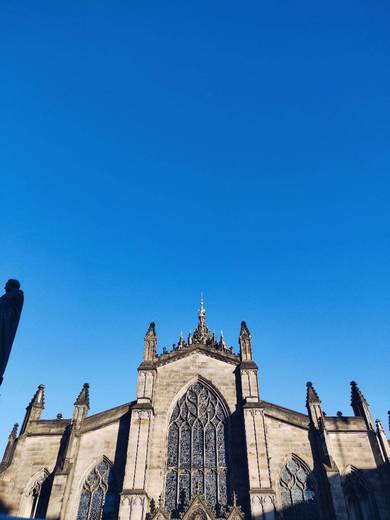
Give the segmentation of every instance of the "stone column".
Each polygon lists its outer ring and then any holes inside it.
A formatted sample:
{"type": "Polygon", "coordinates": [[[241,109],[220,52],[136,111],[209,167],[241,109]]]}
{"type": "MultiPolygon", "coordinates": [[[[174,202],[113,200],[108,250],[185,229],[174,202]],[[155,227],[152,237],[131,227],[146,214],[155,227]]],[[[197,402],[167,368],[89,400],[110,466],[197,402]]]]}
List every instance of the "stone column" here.
{"type": "Polygon", "coordinates": [[[348,514],[346,509],[340,474],[336,464],[334,460],[332,447],[326,427],[326,421],[322,409],[321,401],[312,383],[307,381],[306,408],[307,406],[310,422],[310,436],[315,464],[319,468],[322,475],[327,478],[329,485],[329,492],[324,490],[327,495],[322,498],[329,501],[324,506],[328,508],[328,515],[332,515],[337,520],[348,520],[348,514]]]}
{"type": "Polygon", "coordinates": [[[66,520],[68,516],[68,502],[73,478],[75,462],[78,456],[80,444],[80,432],[84,419],[87,417],[89,409],[89,386],[86,382],[83,387],[74,404],[74,408],[72,420],[70,424],[65,430],[62,438],[55,468],[52,490],[49,501],[46,517],[49,520],[66,520]]]}
{"type": "Polygon", "coordinates": [[[256,404],[249,403],[244,406],[245,433],[248,465],[250,494],[251,516],[253,520],[273,520],[275,517],[275,492],[271,487],[271,477],[270,472],[266,429],[264,413],[260,403],[256,404]]]}
{"type": "Polygon", "coordinates": [[[153,415],[153,409],[151,404],[143,403],[137,403],[132,410],[130,433],[127,456],[125,473],[119,513],[119,520],[144,520],[146,513],[148,498],[145,489],[147,471],[149,448],[149,441],[153,415]]]}

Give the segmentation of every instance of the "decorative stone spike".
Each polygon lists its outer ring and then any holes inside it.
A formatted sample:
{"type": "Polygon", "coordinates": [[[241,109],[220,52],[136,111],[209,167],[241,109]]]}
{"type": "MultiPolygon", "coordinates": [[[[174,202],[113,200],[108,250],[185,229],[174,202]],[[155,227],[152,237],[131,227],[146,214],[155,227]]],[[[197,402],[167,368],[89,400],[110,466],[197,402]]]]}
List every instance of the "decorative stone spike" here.
{"type": "Polygon", "coordinates": [[[363,394],[355,381],[351,381],[350,386],[351,384],[351,405],[353,409],[355,416],[359,416],[364,418],[366,424],[369,429],[374,429],[374,424],[370,413],[369,406],[363,394]]]}
{"type": "Polygon", "coordinates": [[[40,384],[32,399],[26,409],[26,412],[20,433],[21,435],[27,431],[28,431],[30,425],[32,421],[36,421],[40,419],[42,412],[44,408],[44,402],[45,398],[44,393],[45,388],[43,384],[40,384]]]}
{"type": "Polygon", "coordinates": [[[321,403],[321,401],[312,383],[313,382],[308,381],[306,384],[307,388],[306,401],[307,406],[310,403],[321,403]]]}
{"type": "Polygon", "coordinates": [[[18,425],[19,424],[15,423],[8,437],[8,441],[6,447],[1,464],[0,465],[0,471],[4,470],[5,469],[11,464],[15,448],[15,443],[17,436],[18,425]]]}
{"type": "Polygon", "coordinates": [[[45,386],[42,384],[40,384],[37,390],[29,404],[29,406],[33,406],[39,408],[44,409],[44,402],[45,398],[44,394],[45,386]]]}
{"type": "Polygon", "coordinates": [[[212,338],[212,335],[206,324],[206,311],[204,305],[203,296],[202,294],[201,299],[200,306],[198,314],[198,324],[194,332],[192,340],[193,343],[202,344],[207,344],[208,340],[212,338]]]}
{"type": "Polygon", "coordinates": [[[17,433],[19,424],[17,423],[15,423],[10,433],[8,438],[11,440],[12,439],[16,439],[17,437],[17,433]]]}
{"type": "Polygon", "coordinates": [[[377,437],[379,441],[379,445],[381,450],[384,462],[389,463],[390,461],[390,447],[384,428],[380,419],[375,420],[376,426],[376,431],[377,437]]]}
{"type": "Polygon", "coordinates": [[[157,342],[156,327],[154,322],[151,322],[148,328],[144,338],[144,361],[152,361],[156,358],[157,346],[157,342]]]}
{"type": "Polygon", "coordinates": [[[178,343],[178,347],[181,348],[182,348],[186,345],[185,344],[183,336],[183,332],[181,331],[178,343]]]}
{"type": "Polygon", "coordinates": [[[363,394],[359,388],[357,383],[355,381],[351,381],[350,386],[351,384],[351,403],[352,407],[355,403],[359,403],[366,400],[363,394]]]}
{"type": "Polygon", "coordinates": [[[222,348],[226,348],[226,345],[223,332],[221,329],[221,333],[219,345],[222,348]]]}
{"type": "Polygon", "coordinates": [[[89,384],[85,383],[74,404],[76,406],[86,406],[89,411],[90,404],[89,399],[89,384]]]}
{"type": "Polygon", "coordinates": [[[251,335],[249,330],[245,321],[242,321],[241,324],[239,340],[241,361],[252,361],[252,350],[251,335]]]}

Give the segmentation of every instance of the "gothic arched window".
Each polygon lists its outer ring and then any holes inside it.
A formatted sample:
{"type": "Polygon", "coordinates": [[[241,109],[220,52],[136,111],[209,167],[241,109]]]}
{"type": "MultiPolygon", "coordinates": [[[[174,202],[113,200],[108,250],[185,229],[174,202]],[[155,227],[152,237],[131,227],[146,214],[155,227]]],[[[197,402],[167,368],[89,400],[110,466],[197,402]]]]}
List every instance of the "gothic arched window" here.
{"type": "Polygon", "coordinates": [[[300,460],[295,457],[291,457],[282,471],[280,481],[281,498],[283,514],[283,518],[290,520],[305,520],[317,518],[317,509],[315,493],[313,487],[313,483],[308,470],[300,460]]]}
{"type": "Polygon", "coordinates": [[[26,491],[22,496],[20,512],[23,516],[27,516],[30,518],[42,518],[45,516],[51,489],[52,480],[46,468],[42,469],[31,478],[26,491]]]}
{"type": "Polygon", "coordinates": [[[346,498],[349,520],[374,520],[377,518],[376,509],[376,505],[373,494],[369,492],[366,484],[361,472],[355,468],[351,468],[349,473],[346,476],[344,480],[344,493],[346,498]]]}
{"type": "Polygon", "coordinates": [[[170,421],[168,435],[168,453],[165,496],[165,503],[167,509],[173,517],[177,516],[183,507],[194,495],[203,495],[212,509],[221,517],[226,510],[227,502],[227,429],[225,408],[220,399],[202,382],[198,381],[189,387],[187,391],[178,401],[173,411],[170,421]]]}
{"type": "Polygon", "coordinates": [[[97,520],[114,518],[114,507],[115,503],[114,496],[111,490],[113,481],[111,465],[104,457],[90,472],[86,478],[82,489],[77,518],[77,520],[97,520]]]}

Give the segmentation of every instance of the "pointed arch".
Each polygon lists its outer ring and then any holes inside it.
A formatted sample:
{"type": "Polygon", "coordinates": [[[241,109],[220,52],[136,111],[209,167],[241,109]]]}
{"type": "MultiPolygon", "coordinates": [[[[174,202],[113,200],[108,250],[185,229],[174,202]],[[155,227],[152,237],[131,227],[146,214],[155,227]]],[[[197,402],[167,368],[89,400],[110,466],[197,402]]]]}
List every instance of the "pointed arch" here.
{"type": "Polygon", "coordinates": [[[104,455],[97,460],[93,461],[85,473],[82,481],[77,516],[77,520],[88,520],[113,519],[115,514],[117,494],[115,491],[115,481],[112,462],[104,455]]]}
{"type": "Polygon", "coordinates": [[[343,479],[343,488],[347,506],[348,513],[350,520],[375,520],[378,518],[377,507],[373,491],[364,476],[363,472],[354,466],[350,465],[345,469],[343,479]]]}
{"type": "Polygon", "coordinates": [[[186,504],[196,495],[204,496],[208,504],[219,516],[223,516],[227,508],[229,489],[228,466],[229,453],[228,444],[228,425],[229,409],[222,396],[211,383],[198,375],[181,389],[169,411],[167,445],[167,456],[165,486],[165,507],[171,516],[176,517],[183,511],[186,504]]]}
{"type": "Polygon", "coordinates": [[[46,505],[47,507],[48,497],[48,493],[47,484],[45,487],[45,482],[47,483],[50,474],[47,468],[43,467],[35,473],[29,480],[22,495],[19,511],[19,515],[31,518],[41,517],[46,505]]]}
{"type": "Polygon", "coordinates": [[[289,520],[298,519],[302,520],[316,518],[318,513],[317,498],[317,486],[311,470],[307,464],[296,454],[292,453],[287,457],[280,473],[279,484],[279,488],[280,500],[284,519],[289,520]]]}
{"type": "Polygon", "coordinates": [[[167,411],[166,420],[166,425],[168,428],[172,413],[179,399],[185,395],[189,388],[197,382],[202,384],[209,389],[211,393],[215,394],[215,397],[219,399],[221,403],[226,417],[231,416],[231,411],[229,406],[223,395],[219,389],[209,380],[199,374],[192,378],[184,385],[180,389],[175,395],[172,400],[170,405],[167,411]]]}

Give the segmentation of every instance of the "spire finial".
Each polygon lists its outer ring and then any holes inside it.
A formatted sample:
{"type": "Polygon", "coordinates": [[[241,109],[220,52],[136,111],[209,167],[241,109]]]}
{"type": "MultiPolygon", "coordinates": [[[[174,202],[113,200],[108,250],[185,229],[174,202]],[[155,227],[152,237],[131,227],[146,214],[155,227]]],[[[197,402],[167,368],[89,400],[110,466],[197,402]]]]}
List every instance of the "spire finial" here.
{"type": "Polygon", "coordinates": [[[204,305],[204,296],[202,291],[200,294],[200,303],[199,316],[201,315],[205,316],[206,311],[204,305]]]}
{"type": "Polygon", "coordinates": [[[29,406],[33,406],[44,409],[44,394],[45,386],[42,384],[40,384],[31,401],[30,402],[29,406]]]}
{"type": "Polygon", "coordinates": [[[351,381],[350,386],[351,384],[351,401],[352,407],[356,402],[365,401],[365,398],[358,385],[355,381],[351,381]]]}
{"type": "Polygon", "coordinates": [[[144,339],[144,361],[153,361],[156,357],[157,346],[157,342],[156,327],[155,322],[151,322],[146,332],[144,339]]]}
{"type": "Polygon", "coordinates": [[[365,398],[356,381],[351,381],[350,386],[351,384],[351,405],[355,416],[360,416],[364,418],[366,424],[369,429],[374,429],[374,423],[371,416],[368,403],[365,398]]]}
{"type": "Polygon", "coordinates": [[[321,401],[311,381],[308,381],[306,384],[307,389],[306,400],[306,406],[310,403],[321,403],[321,401]]]}
{"type": "Polygon", "coordinates": [[[89,400],[89,384],[85,383],[74,404],[76,406],[86,406],[88,410],[90,405],[89,400]]]}
{"type": "Polygon", "coordinates": [[[15,423],[13,427],[9,436],[9,439],[16,439],[17,435],[18,425],[19,427],[18,423],[15,423]]]}
{"type": "Polygon", "coordinates": [[[205,318],[206,314],[206,310],[204,304],[204,297],[202,291],[200,299],[200,306],[198,314],[198,324],[193,336],[194,343],[198,343],[205,344],[210,337],[211,339],[211,333],[208,328],[206,324],[206,320],[205,318]]]}
{"type": "Polygon", "coordinates": [[[247,325],[245,321],[242,321],[241,323],[239,339],[240,351],[241,361],[247,361],[252,360],[252,344],[251,335],[247,325]]]}

